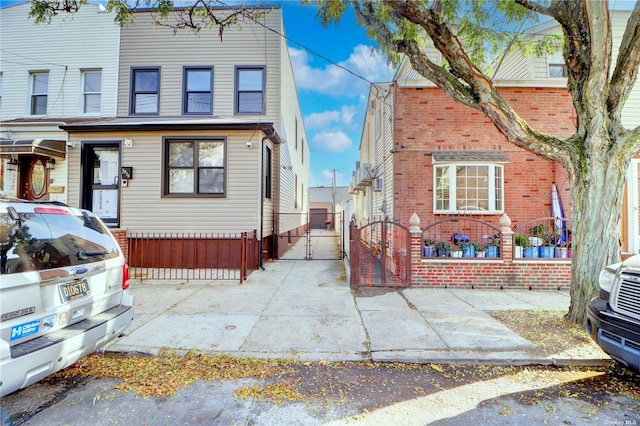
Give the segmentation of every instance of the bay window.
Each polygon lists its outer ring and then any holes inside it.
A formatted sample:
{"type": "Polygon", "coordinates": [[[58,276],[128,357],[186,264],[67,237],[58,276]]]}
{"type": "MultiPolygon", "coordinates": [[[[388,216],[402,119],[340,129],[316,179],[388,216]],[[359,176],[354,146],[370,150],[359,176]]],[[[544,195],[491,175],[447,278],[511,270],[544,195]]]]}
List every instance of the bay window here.
{"type": "Polygon", "coordinates": [[[503,168],[502,164],[462,164],[451,163],[447,164],[435,164],[434,169],[434,213],[459,213],[492,214],[504,212],[503,168]]]}

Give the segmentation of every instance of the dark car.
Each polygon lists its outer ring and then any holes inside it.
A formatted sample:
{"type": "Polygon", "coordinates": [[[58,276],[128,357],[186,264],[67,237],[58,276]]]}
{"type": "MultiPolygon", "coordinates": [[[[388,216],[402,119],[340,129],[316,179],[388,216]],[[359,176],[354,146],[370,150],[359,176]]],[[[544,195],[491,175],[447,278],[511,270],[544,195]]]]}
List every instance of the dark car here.
{"type": "Polygon", "coordinates": [[[89,211],[72,208],[62,204],[0,199],[0,395],[4,395],[25,387],[71,364],[121,335],[132,322],[134,298],[127,290],[129,277],[124,255],[113,235],[98,217],[89,211]]]}
{"type": "Polygon", "coordinates": [[[588,320],[588,329],[593,340],[614,360],[629,368],[640,371],[640,255],[636,255],[623,262],[607,266],[601,273],[599,278],[600,294],[590,301],[587,308],[588,320]]]}

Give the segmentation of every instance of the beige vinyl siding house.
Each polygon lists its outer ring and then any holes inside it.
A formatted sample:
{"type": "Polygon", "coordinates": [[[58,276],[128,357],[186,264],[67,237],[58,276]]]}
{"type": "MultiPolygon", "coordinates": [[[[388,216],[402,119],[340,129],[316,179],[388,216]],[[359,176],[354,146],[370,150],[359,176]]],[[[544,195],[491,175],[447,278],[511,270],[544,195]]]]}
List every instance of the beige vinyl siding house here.
{"type": "Polygon", "coordinates": [[[393,135],[393,103],[392,88],[389,83],[377,83],[371,86],[367,103],[367,108],[360,145],[360,158],[348,189],[354,198],[357,223],[361,224],[373,220],[377,220],[392,217],[393,209],[391,201],[393,197],[393,167],[392,163],[393,135]]]}
{"type": "Polygon", "coordinates": [[[49,24],[35,24],[33,18],[29,18],[30,1],[0,9],[0,37],[2,48],[0,71],[2,77],[0,126],[2,169],[0,191],[12,196],[30,199],[69,201],[67,149],[67,133],[58,126],[67,122],[116,116],[120,27],[114,23],[114,15],[95,4],[86,4],[74,15],[55,15],[49,24]],[[41,191],[35,191],[32,179],[40,173],[44,173],[44,184],[41,191]],[[34,78],[37,74],[44,77],[34,92],[34,78]],[[35,94],[39,97],[37,111],[31,110],[35,94]],[[56,150],[40,149],[43,145],[53,146],[56,150]],[[53,170],[43,165],[55,161],[53,170]],[[8,163],[15,160],[18,165],[10,167],[8,163]]]}
{"type": "Polygon", "coordinates": [[[120,46],[117,118],[62,126],[75,148],[68,153],[71,165],[69,183],[71,202],[104,214],[103,219],[129,236],[147,233],[159,239],[171,234],[192,238],[200,233],[217,234],[256,233],[264,257],[275,257],[277,252],[288,249],[288,239],[278,239],[274,231],[285,233],[303,228],[302,215],[275,223],[275,213],[295,211],[303,214],[308,205],[294,185],[308,189],[309,171],[308,153],[304,162],[300,152],[306,139],[285,40],[277,34],[283,32],[282,10],[276,8],[268,11],[259,23],[247,20],[226,29],[221,41],[217,31],[204,30],[197,34],[154,25],[150,12],[136,12],[135,25],[123,27],[120,46]],[[96,180],[95,175],[104,173],[108,178],[96,180]],[[113,173],[122,169],[128,174],[113,173]]]}

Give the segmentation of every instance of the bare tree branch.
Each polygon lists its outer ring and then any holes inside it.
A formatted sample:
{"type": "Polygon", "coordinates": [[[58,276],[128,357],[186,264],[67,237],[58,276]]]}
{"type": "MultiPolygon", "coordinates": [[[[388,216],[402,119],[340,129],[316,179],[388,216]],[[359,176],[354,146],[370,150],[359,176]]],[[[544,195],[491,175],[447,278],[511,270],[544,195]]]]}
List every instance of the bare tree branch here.
{"type": "Polygon", "coordinates": [[[559,160],[564,164],[568,160],[558,148],[564,144],[562,140],[551,135],[545,134],[530,127],[498,92],[490,78],[474,65],[466,54],[459,39],[454,35],[440,14],[433,9],[427,10],[412,2],[399,2],[391,0],[385,0],[386,4],[399,15],[425,29],[436,47],[443,55],[451,67],[451,74],[457,78],[446,78],[443,74],[449,74],[441,67],[430,66],[423,60],[418,60],[424,55],[415,42],[397,41],[396,45],[401,52],[406,54],[417,71],[422,73],[421,64],[425,63],[431,74],[423,74],[456,100],[477,109],[481,109],[490,120],[504,133],[508,140],[517,145],[543,156],[559,160]],[[462,80],[466,84],[454,83],[456,79],[462,80]]]}

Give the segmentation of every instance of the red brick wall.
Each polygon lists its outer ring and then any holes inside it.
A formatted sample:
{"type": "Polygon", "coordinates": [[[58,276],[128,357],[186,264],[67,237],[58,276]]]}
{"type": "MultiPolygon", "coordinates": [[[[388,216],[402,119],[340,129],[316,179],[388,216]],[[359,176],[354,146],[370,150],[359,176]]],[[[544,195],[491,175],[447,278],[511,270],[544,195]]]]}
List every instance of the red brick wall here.
{"type": "MultiPolygon", "coordinates": [[[[454,102],[438,88],[396,88],[394,136],[394,148],[401,150],[394,154],[394,218],[406,224],[413,211],[417,213],[424,224],[433,220],[433,176],[431,152],[435,150],[503,150],[511,162],[504,166],[505,210],[515,224],[551,215],[551,185],[554,181],[558,186],[565,213],[569,213],[571,203],[566,171],[557,163],[540,158],[509,142],[482,113],[454,102]]],[[[564,89],[516,88],[507,88],[499,90],[522,117],[538,130],[562,137],[570,136],[575,130],[575,119],[570,96],[564,89]]],[[[497,222],[501,214],[493,216],[482,215],[481,219],[490,222],[497,222]]]]}
{"type": "Polygon", "coordinates": [[[423,260],[420,255],[421,247],[421,234],[413,234],[411,241],[411,263],[412,269],[411,287],[447,288],[494,289],[545,290],[569,290],[571,280],[571,259],[553,260],[522,260],[514,261],[511,256],[512,236],[503,234],[501,250],[503,254],[503,259],[474,259],[464,260],[448,258],[438,258],[423,260]]]}
{"type": "Polygon", "coordinates": [[[128,241],[126,233],[126,230],[118,229],[111,229],[111,232],[117,241],[128,263],[128,241]]]}

